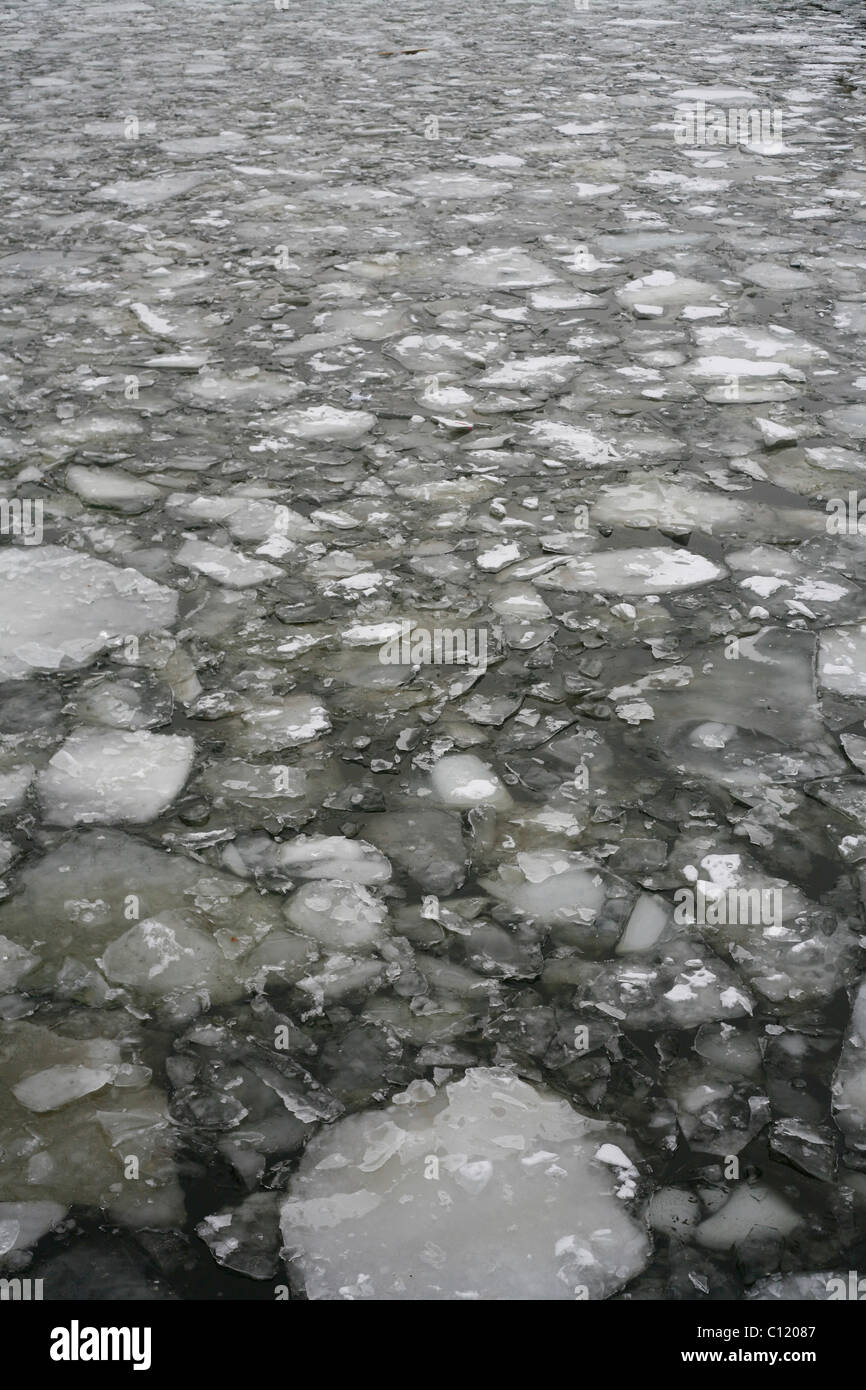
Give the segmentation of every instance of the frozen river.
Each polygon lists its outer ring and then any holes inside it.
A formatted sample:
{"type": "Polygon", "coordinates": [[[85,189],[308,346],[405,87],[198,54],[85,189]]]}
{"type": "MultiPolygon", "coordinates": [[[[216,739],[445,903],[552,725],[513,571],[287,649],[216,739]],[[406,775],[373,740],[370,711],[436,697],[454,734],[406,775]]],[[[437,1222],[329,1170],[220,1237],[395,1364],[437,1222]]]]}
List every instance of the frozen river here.
{"type": "Polygon", "coordinates": [[[866,187],[863,12],[859,4],[629,0],[377,5],[368,0],[160,0],[145,4],[11,0],[0,15],[4,61],[0,553],[0,1275],[43,1278],[46,1299],[833,1299],[866,1246],[866,759],[866,187]]]}

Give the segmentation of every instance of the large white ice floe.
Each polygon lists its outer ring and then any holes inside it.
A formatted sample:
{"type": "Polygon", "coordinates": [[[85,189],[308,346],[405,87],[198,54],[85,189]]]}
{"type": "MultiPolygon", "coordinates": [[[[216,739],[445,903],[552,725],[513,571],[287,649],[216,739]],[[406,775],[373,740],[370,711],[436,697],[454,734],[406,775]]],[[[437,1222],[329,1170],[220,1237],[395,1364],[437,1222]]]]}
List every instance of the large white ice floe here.
{"type": "Polygon", "coordinates": [[[438,1089],[419,1080],[384,1109],[348,1116],[320,1132],[309,1142],[282,1209],[282,1233],[291,1264],[312,1300],[545,1300],[604,1299],[638,1274],[649,1257],[649,1241],[643,1225],[630,1214],[627,1203],[635,1189],[636,1169],[622,1146],[629,1143],[621,1133],[576,1112],[566,1101],[501,1069],[477,1068],[438,1089]]]}
{"type": "Polygon", "coordinates": [[[662,309],[681,306],[697,299],[701,302],[718,300],[711,285],[678,276],[667,270],[656,270],[631,282],[616,292],[616,297],[621,303],[638,311],[656,306],[662,309]]]}
{"type": "Polygon", "coordinates": [[[509,360],[489,370],[478,380],[477,385],[491,387],[519,387],[548,389],[563,385],[574,376],[581,358],[573,354],[550,354],[522,357],[509,360]]]}
{"type": "Polygon", "coordinates": [[[556,420],[539,420],[530,425],[530,434],[546,447],[552,448],[554,452],[588,465],[597,465],[620,460],[623,455],[614,443],[583,427],[556,420]]]}
{"type": "Polygon", "coordinates": [[[725,576],[725,569],[706,557],[688,550],[663,547],[651,547],[604,551],[579,559],[572,559],[536,579],[538,586],[577,592],[603,591],[624,594],[653,594],[694,587],[711,583],[725,576]]]}
{"type": "Polygon", "coordinates": [[[366,411],[347,411],[324,405],[289,411],[270,422],[286,433],[305,440],[339,442],[352,442],[371,430],[376,423],[376,416],[366,411]]]}
{"type": "Polygon", "coordinates": [[[38,792],[47,822],[61,825],[126,822],[143,824],[161,814],[181,791],[192,768],[195,746],[193,738],[138,731],[80,729],[74,730],[37,779],[38,792]]]}
{"type": "Polygon", "coordinates": [[[111,641],[169,627],[176,621],[178,594],[130,568],[121,569],[102,561],[58,546],[21,547],[0,550],[0,584],[4,593],[0,621],[0,679],[22,678],[40,672],[79,668],[90,663],[111,641]]]}
{"type": "Polygon", "coordinates": [[[748,358],[755,362],[772,361],[786,363],[793,367],[803,367],[827,358],[828,354],[825,350],[795,334],[790,330],[772,324],[767,326],[752,326],[744,327],[729,325],[696,327],[691,331],[701,351],[713,357],[748,358]]]}

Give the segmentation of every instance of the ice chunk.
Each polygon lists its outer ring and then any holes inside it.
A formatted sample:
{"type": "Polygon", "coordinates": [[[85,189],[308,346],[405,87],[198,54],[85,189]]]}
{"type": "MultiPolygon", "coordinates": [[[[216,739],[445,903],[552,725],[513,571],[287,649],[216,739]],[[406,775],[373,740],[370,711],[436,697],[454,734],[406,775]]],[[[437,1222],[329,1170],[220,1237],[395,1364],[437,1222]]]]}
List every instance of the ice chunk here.
{"type": "Polygon", "coordinates": [[[653,547],[605,551],[580,559],[570,559],[550,572],[539,576],[536,581],[539,586],[574,592],[590,592],[598,590],[623,594],[655,594],[709,584],[725,576],[725,569],[702,555],[683,549],[653,547]]]}
{"type": "Polygon", "coordinates": [[[616,949],[617,954],[647,951],[654,946],[671,919],[670,909],[665,901],[647,893],[642,893],[635,904],[625,929],[616,949]]]}
{"type": "Polygon", "coordinates": [[[236,404],[245,407],[265,407],[292,402],[303,392],[300,383],[280,374],[261,370],[257,367],[246,367],[234,375],[210,368],[202,372],[180,388],[177,396],[197,406],[224,411],[236,404]]]}
{"type": "Polygon", "coordinates": [[[304,885],[293,894],[285,908],[286,917],[297,930],[333,949],[370,951],[384,938],[383,925],[387,916],[386,910],[368,890],[355,883],[322,880],[304,885]]]}
{"type": "MultiPolygon", "coordinates": [[[[600,296],[563,287],[532,292],[529,296],[531,307],[538,310],[563,310],[598,307],[600,296]]],[[[588,253],[582,265],[573,263],[570,268],[578,271],[583,270],[589,273],[604,266],[588,253]]]]}
{"type": "Polygon", "coordinates": [[[825,689],[846,696],[863,696],[866,691],[866,624],[826,628],[820,633],[818,653],[818,673],[820,685],[825,689]]]}
{"type": "Polygon", "coordinates": [[[497,898],[515,908],[518,912],[544,923],[571,922],[590,923],[606,897],[606,891],[600,876],[581,862],[581,856],[559,851],[542,850],[517,855],[517,866],[500,865],[497,876],[483,880],[484,887],[497,898]]]}
{"type": "Polygon", "coordinates": [[[663,528],[669,531],[679,528],[687,532],[697,528],[708,531],[734,529],[742,526],[749,509],[743,501],[708,489],[642,476],[632,482],[602,487],[592,510],[593,519],[611,525],[626,525],[663,528]]]}
{"type": "Polygon", "coordinates": [[[0,1256],[30,1249],[48,1232],[60,1225],[66,1215],[67,1205],[50,1201],[18,1201],[14,1202],[0,1202],[0,1256]]]}
{"type": "Polygon", "coordinates": [[[405,331],[409,321],[405,313],[399,309],[390,309],[383,307],[339,310],[318,315],[315,326],[327,333],[331,332],[364,341],[381,341],[399,331],[405,331]]]}
{"type": "Polygon", "coordinates": [[[113,184],[104,185],[86,196],[89,201],[118,201],[137,209],[142,209],[182,195],[197,186],[207,176],[202,172],[190,173],[178,173],[148,178],[121,180],[113,184]]]}
{"type": "Polygon", "coordinates": [[[568,457],[589,465],[597,465],[620,460],[621,454],[612,442],[583,427],[552,420],[541,420],[530,425],[530,433],[544,445],[557,449],[568,457]]]}
{"type": "Polygon", "coordinates": [[[718,85],[694,86],[677,90],[672,94],[676,99],[702,101],[706,103],[736,104],[745,103],[754,103],[758,101],[757,95],[750,90],[728,86],[718,85]]]}
{"type": "Polygon", "coordinates": [[[442,804],[467,809],[480,804],[503,808],[511,804],[511,799],[496,773],[475,754],[450,754],[440,759],[433,769],[431,778],[434,792],[442,804]]]}
{"type": "Polygon", "coordinates": [[[297,981],[297,987],[310,997],[314,1011],[320,1011],[327,1005],[357,991],[363,991],[369,994],[380,988],[387,977],[384,961],[364,959],[357,948],[353,954],[339,952],[329,955],[309,973],[297,981]]]}
{"type": "Polygon", "coordinates": [[[107,987],[95,964],[104,949],[130,927],[130,922],[180,912],[187,924],[227,942],[233,952],[241,951],[273,929],[284,928],[280,900],[267,896],[234,876],[177,852],[170,854],[115,830],[78,832],[42,857],[25,863],[18,892],[0,905],[0,929],[15,948],[5,948],[9,969],[54,988],[61,979],[74,994],[81,988],[85,998],[103,998],[107,987]]]}
{"type": "Polygon", "coordinates": [[[225,526],[236,539],[243,541],[264,541],[275,535],[289,540],[314,538],[321,530],[320,526],[286,505],[259,498],[241,496],[171,494],[166,501],[166,509],[170,514],[188,522],[217,523],[225,526]]]}
{"type": "Polygon", "coordinates": [[[135,478],[121,470],[72,466],[66,472],[66,486],[88,504],[125,511],[136,511],[148,506],[161,496],[160,489],[142,479],[135,478]]]}
{"type": "Polygon", "coordinates": [[[502,1070],[478,1068],[436,1092],[428,1082],[417,1082],[385,1109],[346,1117],[311,1139],[282,1208],[282,1237],[311,1300],[558,1300],[607,1297],[640,1272],[650,1254],[646,1232],[616,1195],[619,1179],[596,1157],[605,1138],[623,1141],[600,1124],[579,1114],[565,1101],[502,1070]]]}
{"type": "Polygon", "coordinates": [[[518,247],[496,248],[474,253],[456,262],[454,269],[450,271],[450,278],[485,287],[504,289],[530,288],[555,283],[558,277],[539,262],[534,260],[518,247]]]}
{"type": "Polygon", "coordinates": [[[846,1137],[850,1146],[861,1154],[866,1153],[866,984],[861,983],[856,994],[848,1029],[833,1084],[833,1106],[836,1123],[846,1137]]]}
{"type": "Polygon", "coordinates": [[[5,992],[14,989],[20,980],[32,971],[38,963],[39,957],[7,937],[0,935],[0,991],[5,992]]]}
{"type": "Polygon", "coordinates": [[[523,387],[528,389],[539,388],[547,389],[563,385],[573,377],[581,358],[571,355],[528,356],[507,361],[495,368],[489,370],[478,381],[476,385],[490,387],[523,387]]]}
{"type": "Polygon", "coordinates": [[[460,172],[444,172],[424,175],[405,181],[401,186],[422,198],[444,199],[451,200],[458,199],[485,200],[506,192],[513,186],[507,182],[491,180],[460,172]]]}
{"type": "Polygon", "coordinates": [[[196,1228],[196,1232],[208,1247],[218,1264],[254,1279],[273,1279],[279,1269],[278,1193],[270,1192],[257,1192],[249,1196],[236,1208],[205,1217],[196,1228]]]}
{"type": "Polygon", "coordinates": [[[192,768],[195,746],[193,738],[140,731],[91,731],[85,728],[74,730],[37,779],[38,792],[47,822],[62,825],[125,822],[144,823],[160,815],[182,790],[192,768]]]}
{"type": "Polygon", "coordinates": [[[241,715],[237,724],[231,725],[237,747],[242,751],[254,754],[273,752],[307,743],[330,731],[332,725],[327,711],[318,699],[310,695],[296,694],[272,703],[256,706],[241,715]]]}
{"type": "Polygon", "coordinates": [[[682,306],[695,299],[705,302],[718,302],[718,297],[711,286],[698,281],[676,276],[672,271],[656,270],[631,282],[616,292],[616,298],[623,304],[637,310],[642,306],[658,306],[662,308],[682,306]]]}
{"type": "Polygon", "coordinates": [[[177,593],[151,581],[133,569],[121,569],[62,547],[45,546],[37,548],[11,547],[0,550],[0,577],[4,598],[0,627],[0,679],[21,678],[42,671],[55,671],[85,666],[112,641],[172,626],[177,612],[177,593]]]}
{"type": "Polygon", "coordinates": [[[517,583],[504,586],[497,597],[492,601],[491,606],[495,612],[506,618],[541,620],[551,616],[551,611],[531,585],[517,583]]]}
{"type": "Polygon", "coordinates": [[[796,429],[768,418],[758,417],[755,422],[760,430],[765,445],[768,449],[796,443],[798,437],[796,429]]]}
{"type": "Polygon", "coordinates": [[[676,921],[696,924],[702,938],[713,948],[728,955],[753,991],[777,1005],[795,1009],[811,1001],[827,998],[846,985],[860,968],[858,940],[842,916],[828,932],[827,913],[809,900],[795,884],[769,877],[746,851],[715,837],[685,837],[674,846],[668,867],[678,866],[690,889],[676,891],[676,921]]]}
{"type": "Polygon", "coordinates": [[[706,1248],[718,1251],[736,1249],[754,1235],[787,1236],[803,1223],[803,1218],[776,1192],[766,1186],[739,1184],[723,1207],[700,1224],[695,1235],[697,1242],[706,1248]]]}
{"type": "Polygon", "coordinates": [[[696,1195],[683,1188],[665,1187],[655,1193],[649,1205],[649,1220],[652,1228],[662,1234],[671,1237],[686,1237],[697,1224],[700,1218],[700,1204],[696,1195]]]}
{"type": "Polygon", "coordinates": [[[476,345],[474,341],[457,338],[450,335],[433,333],[427,334],[412,333],[402,338],[387,351],[395,357],[409,370],[416,373],[452,373],[457,370],[466,370],[467,364],[483,365],[486,356],[480,343],[476,345]]]}
{"type": "Polygon", "coordinates": [[[137,923],[105,949],[102,962],[105,975],[113,982],[133,989],[148,998],[191,992],[207,996],[212,1003],[222,1003],[238,997],[243,992],[231,968],[213,937],[186,924],[179,915],[165,914],[160,918],[150,918],[137,923]]]}
{"type": "Polygon", "coordinates": [[[730,357],[748,356],[753,362],[778,361],[794,367],[802,367],[827,358],[827,352],[790,331],[774,325],[759,327],[712,326],[694,327],[693,335],[699,347],[713,356],[730,357]]]}
{"type": "Polygon", "coordinates": [[[243,840],[227,848],[224,861],[236,872],[253,873],[264,881],[278,886],[294,879],[338,879],[345,882],[365,885],[382,884],[391,877],[389,861],[372,845],[362,840],[339,836],[301,835],[280,843],[263,836],[243,840]]]}
{"type": "Polygon", "coordinates": [[[731,497],[710,489],[659,478],[648,479],[641,477],[638,481],[602,487],[592,510],[594,522],[647,528],[655,527],[667,532],[700,530],[712,534],[754,534],[763,538],[780,540],[825,530],[826,518],[809,509],[776,509],[731,497]]]}
{"type": "Polygon", "coordinates": [[[68,705],[65,712],[90,725],[106,726],[115,729],[140,730],[168,724],[172,716],[174,702],[171,686],[144,674],[126,679],[118,679],[102,676],[83,682],[73,701],[68,705]]]}
{"type": "Polygon", "coordinates": [[[289,434],[305,440],[318,440],[330,442],[353,442],[369,432],[376,425],[376,416],[366,411],[347,411],[324,405],[289,411],[281,416],[269,417],[269,427],[275,427],[289,434]]]}
{"type": "Polygon", "coordinates": [[[445,811],[408,809],[373,816],[365,823],[364,834],[425,892],[446,896],[456,891],[464,882],[467,858],[459,818],[445,811]]]}
{"type": "Polygon", "coordinates": [[[108,1209],[114,1219],[135,1226],[170,1226],[184,1220],[184,1204],[173,1163],[174,1131],[166,1113],[164,1096],[149,1083],[149,1069],[122,1063],[121,1045],[108,1038],[76,1039],[23,1020],[0,1024],[0,1177],[8,1210],[21,1227],[16,1245],[29,1244],[59,1219],[70,1204],[108,1209]],[[136,1180],[123,1181],[124,1168],[130,1156],[136,1159],[136,1180]],[[24,1210],[12,1211],[19,1202],[24,1210]]]}
{"type": "Polygon", "coordinates": [[[850,1293],[851,1285],[850,1271],[844,1270],[829,1271],[825,1270],[818,1272],[807,1272],[783,1275],[774,1275],[759,1280],[744,1293],[745,1299],[763,1301],[822,1301],[832,1298],[858,1299],[860,1295],[856,1273],[854,1277],[854,1292],[850,1293]]]}
{"type": "Polygon", "coordinates": [[[579,996],[584,1003],[592,1003],[604,1014],[628,1022],[629,1027],[651,1030],[672,1028],[685,1029],[713,1021],[740,1018],[753,1011],[752,999],[729,967],[692,942],[674,940],[650,951],[613,962],[606,962],[586,968],[579,996]]]}
{"type": "Polygon", "coordinates": [[[862,440],[866,439],[866,405],[858,404],[839,408],[826,412],[824,419],[831,429],[849,437],[862,440]]]}
{"type": "Polygon", "coordinates": [[[198,572],[232,589],[247,588],[280,577],[285,571],[267,561],[253,560],[239,552],[227,547],[221,547],[202,541],[188,540],[175,555],[175,563],[198,572]]]}
{"type": "MultiPolygon", "coordinates": [[[[814,670],[815,637],[788,629],[767,627],[753,636],[738,639],[736,660],[727,659],[725,651],[710,652],[684,688],[659,689],[652,695],[657,718],[667,715],[676,725],[674,758],[678,765],[688,756],[682,735],[683,726],[694,720],[706,725],[704,747],[722,750],[733,737],[749,759],[757,752],[754,742],[748,749],[740,743],[740,735],[752,730],[789,745],[795,737],[800,747],[827,743],[816,705],[814,670]],[[760,688],[760,701],[752,693],[760,688]]],[[[741,771],[747,774],[753,767],[749,763],[741,771]]],[[[701,770],[707,765],[703,757],[701,770]]]]}
{"type": "Polygon", "coordinates": [[[247,805],[257,806],[263,801],[270,801],[282,813],[282,802],[290,803],[305,796],[308,776],[302,769],[294,767],[260,765],[236,759],[212,762],[202,771],[201,782],[215,806],[222,809],[247,805]]]}
{"type": "Polygon", "coordinates": [[[351,625],[341,633],[341,640],[347,647],[380,647],[400,637],[405,628],[412,626],[408,622],[405,624],[398,620],[387,620],[379,623],[356,623],[351,625]]]}
{"type": "Polygon", "coordinates": [[[476,564],[484,571],[490,573],[496,573],[522,558],[524,553],[516,542],[504,542],[478,554],[476,564]]]}
{"type": "Polygon", "coordinates": [[[756,360],[738,357],[714,355],[697,357],[684,371],[687,376],[699,379],[730,380],[735,383],[732,389],[732,400],[737,401],[740,378],[781,378],[787,381],[804,381],[804,373],[783,360],[773,359],[756,360]]]}
{"type": "Polygon", "coordinates": [[[23,764],[13,769],[0,773],[0,810],[4,813],[11,813],[20,809],[35,775],[35,769],[32,764],[23,764]]]}
{"type": "MultiPolygon", "coordinates": [[[[753,262],[746,266],[739,272],[741,277],[763,288],[773,291],[790,291],[808,288],[816,284],[812,276],[783,265],[771,262],[753,262]]],[[[748,142],[746,148],[754,147],[748,142]]]]}
{"type": "MultiPolygon", "coordinates": [[[[70,1065],[58,1065],[28,1076],[12,1088],[15,1098],[29,1110],[39,1113],[58,1109],[82,1097],[100,1090],[114,1079],[117,1071],[116,1065],[93,1067],[70,1065]]],[[[119,1050],[116,1058],[120,1062],[119,1050]]]]}

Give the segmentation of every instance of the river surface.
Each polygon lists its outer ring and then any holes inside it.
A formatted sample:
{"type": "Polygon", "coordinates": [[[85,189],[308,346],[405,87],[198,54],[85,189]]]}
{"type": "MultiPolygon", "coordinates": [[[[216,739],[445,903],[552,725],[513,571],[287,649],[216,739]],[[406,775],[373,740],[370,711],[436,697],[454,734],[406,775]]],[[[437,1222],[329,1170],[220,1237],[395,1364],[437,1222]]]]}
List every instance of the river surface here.
{"type": "Polygon", "coordinates": [[[0,16],[4,206],[0,269],[0,1275],[42,1278],[47,1299],[826,1299],[847,1296],[866,1260],[866,385],[866,187],[863,12],[859,4],[622,0],[377,5],[369,0],[161,0],[157,3],[9,2],[0,16]]]}

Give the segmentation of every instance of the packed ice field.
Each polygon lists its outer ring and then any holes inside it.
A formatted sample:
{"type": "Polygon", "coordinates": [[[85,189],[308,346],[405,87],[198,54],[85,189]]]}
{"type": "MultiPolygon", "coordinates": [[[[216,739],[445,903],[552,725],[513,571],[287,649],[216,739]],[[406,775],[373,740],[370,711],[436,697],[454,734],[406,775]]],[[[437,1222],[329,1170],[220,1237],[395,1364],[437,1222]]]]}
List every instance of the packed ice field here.
{"type": "Polygon", "coordinates": [[[378,1300],[835,1299],[866,1248],[866,499],[864,11],[848,1],[548,0],[390,7],[370,0],[9,3],[0,16],[5,62],[0,481],[0,1277],[42,1278],[45,1298],[378,1300]]]}

